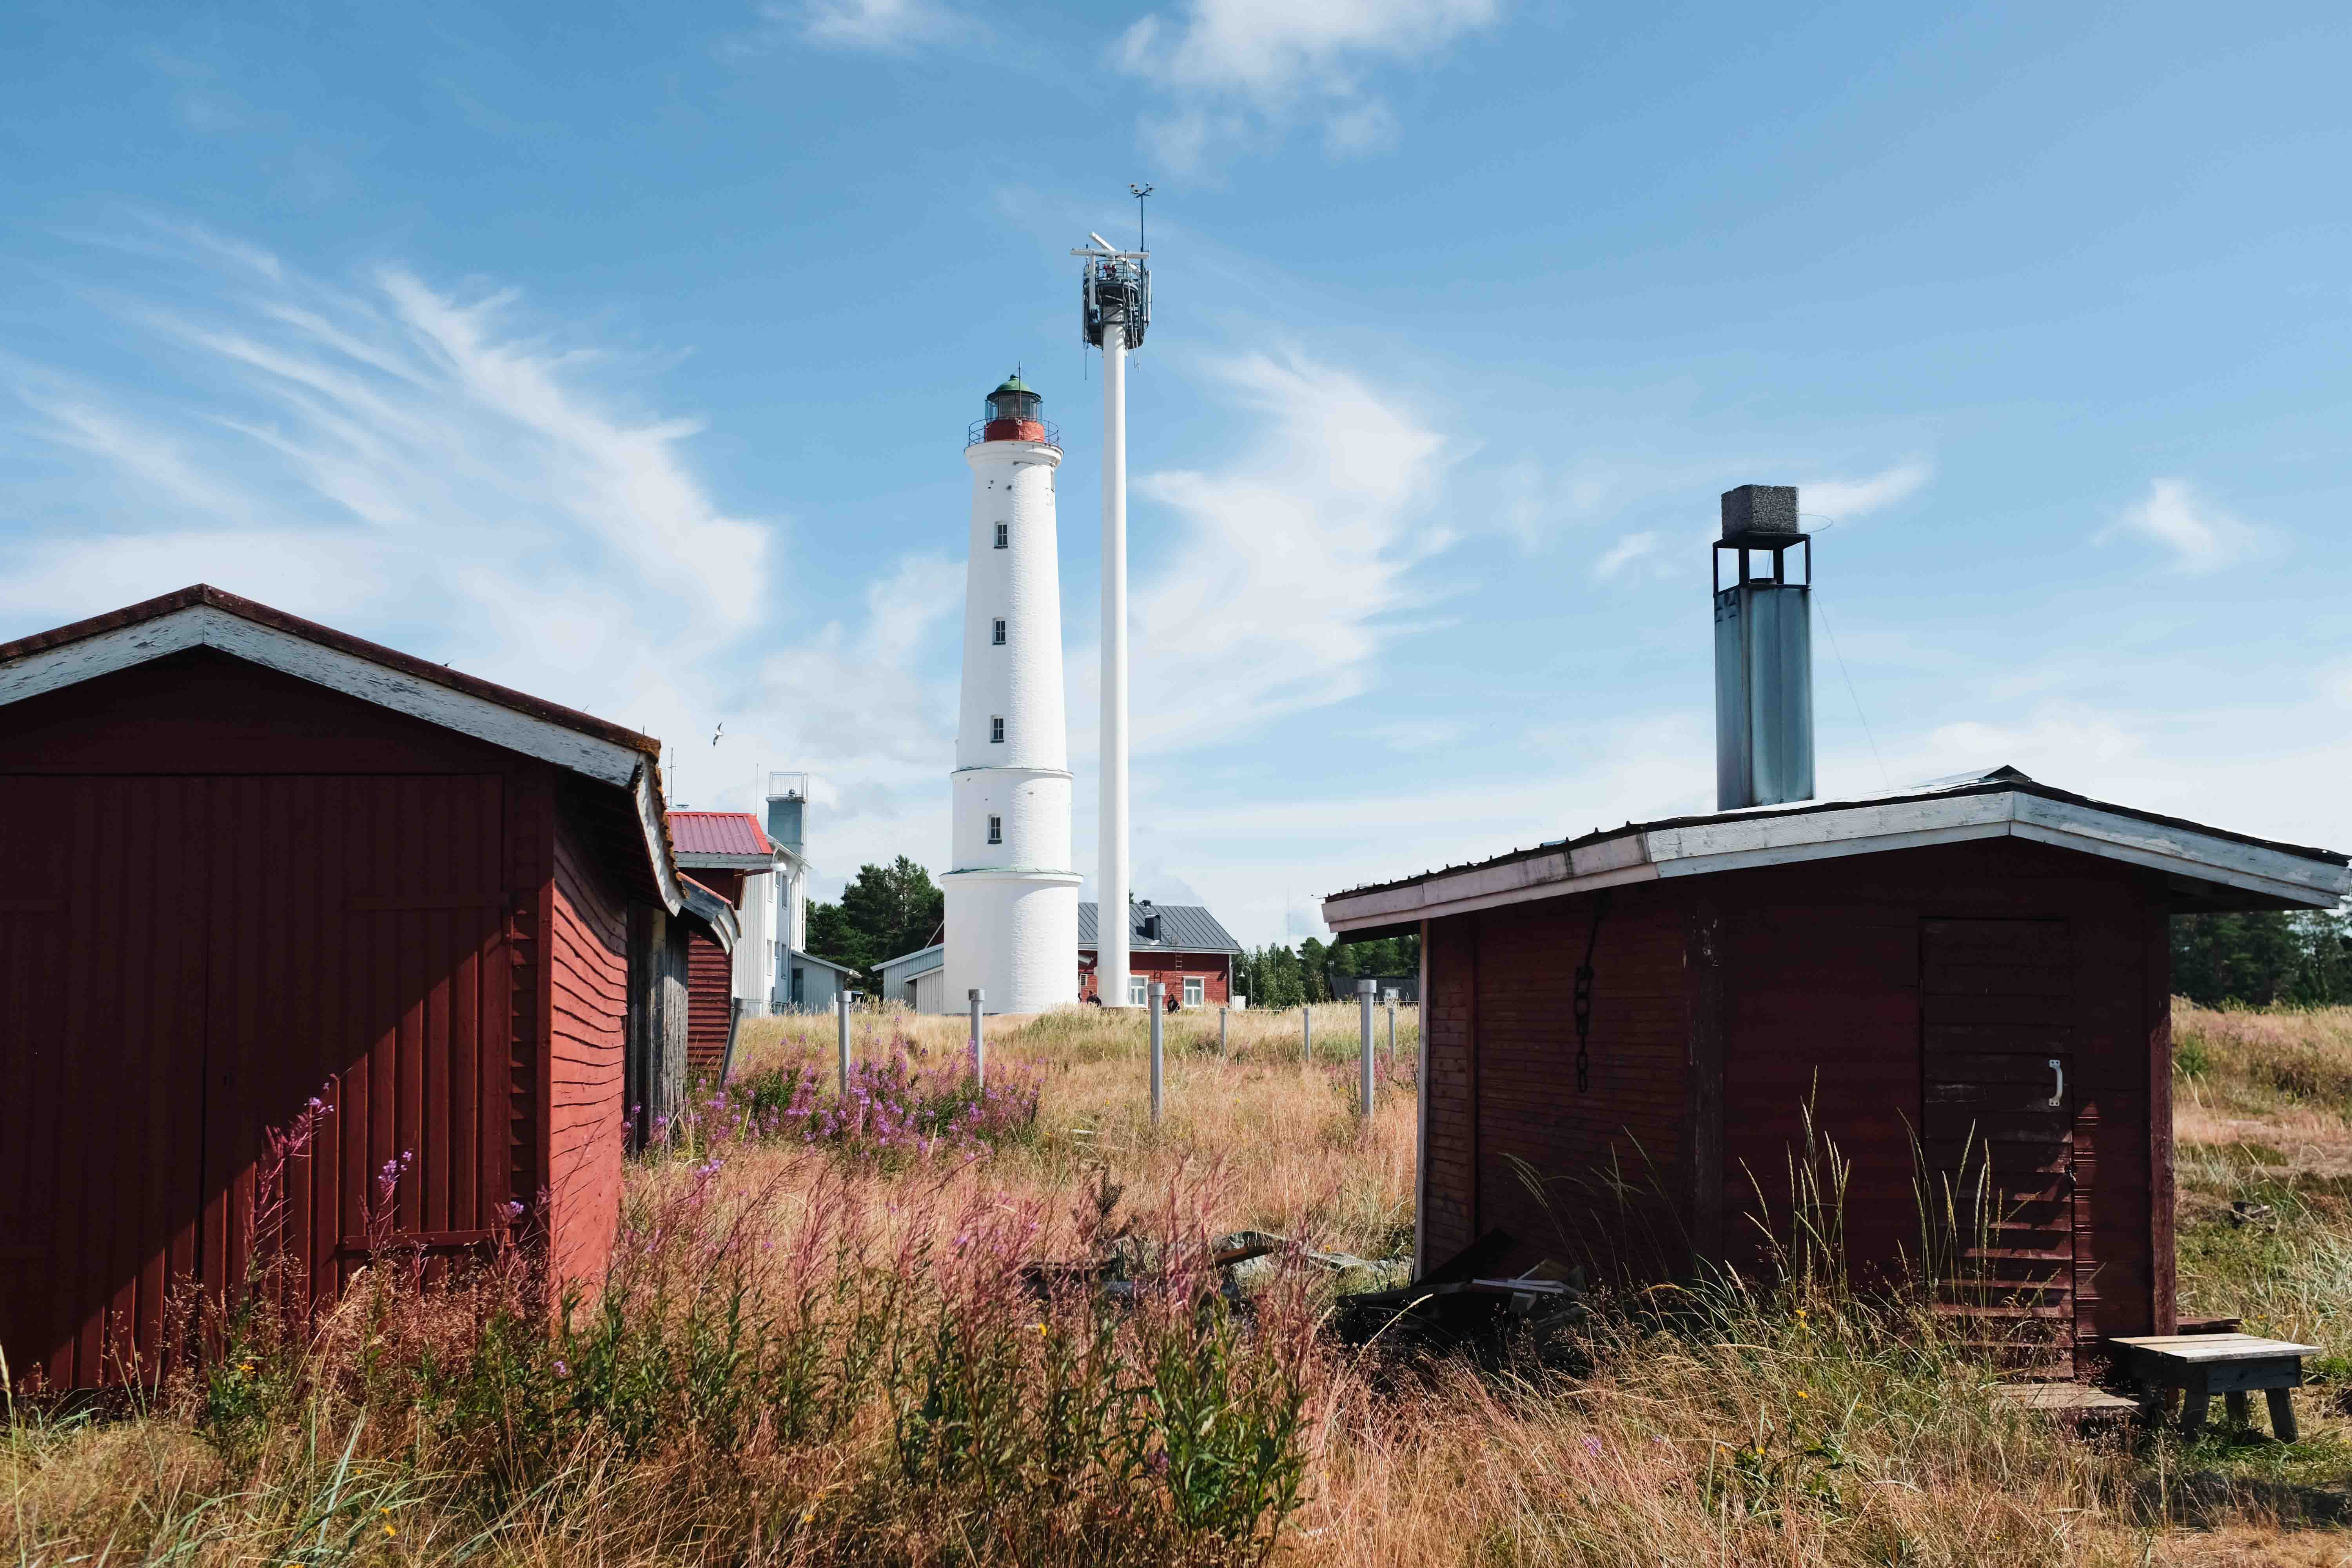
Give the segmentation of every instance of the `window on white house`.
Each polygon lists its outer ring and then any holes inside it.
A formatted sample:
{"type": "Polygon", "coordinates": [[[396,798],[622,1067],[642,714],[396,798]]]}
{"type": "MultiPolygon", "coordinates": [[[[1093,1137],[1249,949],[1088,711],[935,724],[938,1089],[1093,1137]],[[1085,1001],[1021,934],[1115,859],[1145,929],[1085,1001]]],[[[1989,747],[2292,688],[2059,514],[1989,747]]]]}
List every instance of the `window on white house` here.
{"type": "Polygon", "coordinates": [[[1002,646],[1006,643],[1007,622],[1002,618],[995,618],[992,625],[992,645],[1002,646]]]}
{"type": "Polygon", "coordinates": [[[998,845],[1003,843],[1003,819],[1001,816],[992,815],[988,817],[988,828],[987,842],[992,845],[998,845]]]}
{"type": "Polygon", "coordinates": [[[1149,1005],[1148,981],[1140,975],[1130,975],[1129,983],[1129,1002],[1130,1005],[1144,1006],[1149,1005]]]}
{"type": "Polygon", "coordinates": [[[992,716],[991,721],[991,743],[1003,743],[1005,737],[1005,729],[1004,721],[1002,716],[992,716]]]}
{"type": "Polygon", "coordinates": [[[1202,1006],[1204,1002],[1204,978],[1198,976],[1186,976],[1182,983],[1182,1005],[1188,1008],[1197,1008],[1202,1006]]]}
{"type": "Polygon", "coordinates": [[[998,522],[994,529],[994,548],[1004,549],[1009,548],[1009,523],[998,522]]]}

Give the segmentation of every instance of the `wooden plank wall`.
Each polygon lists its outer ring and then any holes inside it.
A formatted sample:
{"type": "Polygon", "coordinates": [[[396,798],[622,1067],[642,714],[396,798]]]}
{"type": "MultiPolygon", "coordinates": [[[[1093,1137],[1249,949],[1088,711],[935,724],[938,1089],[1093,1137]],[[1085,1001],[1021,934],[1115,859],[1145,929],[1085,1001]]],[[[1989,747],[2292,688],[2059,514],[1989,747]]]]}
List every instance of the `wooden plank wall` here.
{"type": "Polygon", "coordinates": [[[2158,1260],[2151,1152],[2169,1150],[2169,1129],[2150,1124],[2151,1036],[2161,1027],[2148,969],[2164,917],[2161,892],[2133,868],[2008,837],[1727,875],[1711,879],[1726,920],[1725,1251],[1734,1262],[1758,1262],[1765,1233],[1786,1234],[1789,1157],[1801,1137],[1801,1108],[1817,1085],[1818,1131],[1853,1164],[1843,1219],[1849,1256],[1865,1279],[1916,1258],[1921,1245],[1914,1140],[1923,1122],[1919,971],[1921,918],[2066,920],[2074,940],[2074,1105],[2077,1337],[2143,1331],[2158,1319],[2158,1279],[2168,1277],[2169,1258],[2158,1260]]]}
{"type": "Polygon", "coordinates": [[[550,984],[548,1116],[551,1264],[556,1281],[600,1281],[610,1255],[619,1212],[625,1147],[624,1056],[629,998],[628,912],[625,900],[596,869],[567,813],[559,816],[547,956],[550,984]]]}
{"type": "Polygon", "coordinates": [[[711,939],[699,933],[688,936],[687,1065],[689,1077],[715,1077],[723,1067],[732,1022],[731,960],[711,939]]]}
{"type": "Polygon", "coordinates": [[[1574,1080],[1573,984],[1601,907],[1599,895],[1580,895],[1483,913],[1477,923],[1474,1018],[1476,1227],[1503,1226],[1518,1241],[1517,1263],[1547,1255],[1648,1278],[1678,1270],[1688,1256],[1684,1157],[1688,1033],[1684,970],[1685,930],[1682,891],[1648,883],[1612,890],[1594,943],[1590,1089],[1580,1094],[1574,1080]],[[1530,1189],[1528,1169],[1543,1182],[1542,1196],[1530,1189]]]}
{"type": "Polygon", "coordinates": [[[439,1250],[477,1241],[497,1224],[509,1186],[499,1106],[508,1062],[501,887],[501,781],[496,774],[343,777],[253,775],[0,778],[0,819],[46,840],[10,856],[13,903],[55,906],[37,926],[0,914],[0,1008],[25,1023],[0,1038],[0,1161],[19,1160],[0,1235],[0,1341],[20,1371],[37,1364],[61,1387],[118,1381],[158,1366],[169,1295],[197,1281],[215,1301],[245,1286],[257,1245],[291,1257],[296,1303],[331,1296],[353,1259],[383,1165],[405,1159],[383,1226],[439,1250]],[[314,1095],[327,1106],[311,1143],[285,1163],[280,1191],[265,1182],[270,1132],[292,1127],[314,1095]]]}
{"type": "Polygon", "coordinates": [[[1425,1130],[1422,1168],[1421,1268],[1433,1267],[1468,1245],[1479,1232],[1473,1170],[1477,1135],[1472,1042],[1475,1021],[1477,924],[1485,916],[1473,913],[1432,920],[1425,924],[1423,1031],[1424,1075],[1422,1088],[1425,1130]]]}

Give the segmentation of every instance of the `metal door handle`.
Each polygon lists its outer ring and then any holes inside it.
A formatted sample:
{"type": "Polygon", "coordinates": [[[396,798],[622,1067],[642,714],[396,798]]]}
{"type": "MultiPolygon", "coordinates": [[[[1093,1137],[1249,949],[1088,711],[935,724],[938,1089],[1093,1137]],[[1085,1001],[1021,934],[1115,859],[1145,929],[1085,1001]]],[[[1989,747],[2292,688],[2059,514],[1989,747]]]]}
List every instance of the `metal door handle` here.
{"type": "Polygon", "coordinates": [[[2065,1080],[2063,1058],[2048,1058],[2048,1064],[2055,1076],[2055,1087],[2048,1103],[2051,1109],[2062,1109],[2063,1104],[2065,1080]]]}

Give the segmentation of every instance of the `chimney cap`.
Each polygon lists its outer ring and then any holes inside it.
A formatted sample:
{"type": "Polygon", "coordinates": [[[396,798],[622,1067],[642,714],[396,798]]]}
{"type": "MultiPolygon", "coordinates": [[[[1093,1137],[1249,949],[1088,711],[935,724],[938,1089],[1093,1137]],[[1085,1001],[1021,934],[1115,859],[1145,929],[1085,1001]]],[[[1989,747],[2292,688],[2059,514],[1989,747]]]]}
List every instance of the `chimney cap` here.
{"type": "Polygon", "coordinates": [[[1721,499],[1722,538],[1727,542],[1762,535],[1780,542],[1800,538],[1798,521],[1798,487],[1748,484],[1723,492],[1721,499]]]}

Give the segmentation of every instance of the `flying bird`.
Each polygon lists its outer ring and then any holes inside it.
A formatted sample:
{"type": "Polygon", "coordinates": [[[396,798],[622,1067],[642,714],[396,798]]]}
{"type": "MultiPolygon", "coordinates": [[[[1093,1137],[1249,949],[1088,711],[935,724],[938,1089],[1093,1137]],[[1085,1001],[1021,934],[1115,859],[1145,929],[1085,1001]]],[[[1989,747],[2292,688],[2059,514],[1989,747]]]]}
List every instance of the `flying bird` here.
{"type": "Polygon", "coordinates": [[[723,734],[724,724],[722,721],[714,731],[711,744],[715,747],[723,734]]]}

